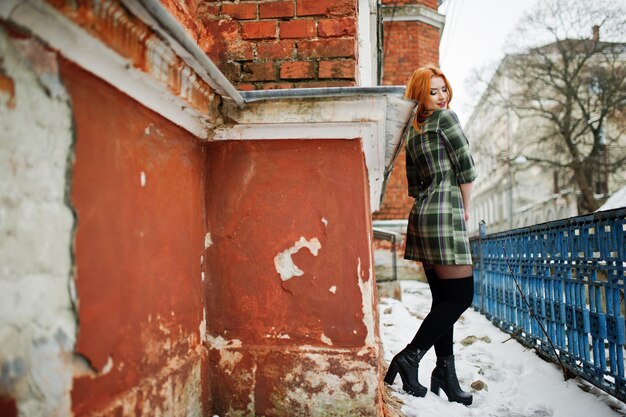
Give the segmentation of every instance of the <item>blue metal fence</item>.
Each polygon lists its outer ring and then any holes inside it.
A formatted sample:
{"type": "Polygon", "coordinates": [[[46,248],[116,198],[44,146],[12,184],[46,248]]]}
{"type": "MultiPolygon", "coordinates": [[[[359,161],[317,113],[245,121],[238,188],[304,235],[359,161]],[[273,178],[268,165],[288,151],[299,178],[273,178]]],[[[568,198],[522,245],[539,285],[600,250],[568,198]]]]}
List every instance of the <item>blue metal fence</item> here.
{"type": "Polygon", "coordinates": [[[622,400],[626,401],[626,381],[624,372],[625,314],[624,286],[626,279],[626,208],[545,223],[472,239],[476,285],[473,307],[482,312],[495,324],[542,355],[562,364],[567,369],[622,400]],[[525,296],[527,304],[518,290],[514,277],[525,296]]]}

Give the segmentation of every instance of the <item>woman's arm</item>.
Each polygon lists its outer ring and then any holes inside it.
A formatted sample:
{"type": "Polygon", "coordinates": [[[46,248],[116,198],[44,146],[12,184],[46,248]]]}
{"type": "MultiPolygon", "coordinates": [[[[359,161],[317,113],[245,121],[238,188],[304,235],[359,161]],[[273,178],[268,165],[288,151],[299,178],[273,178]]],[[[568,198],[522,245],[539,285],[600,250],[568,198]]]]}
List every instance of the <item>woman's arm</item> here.
{"type": "Polygon", "coordinates": [[[470,200],[473,187],[473,181],[468,183],[459,184],[459,186],[461,191],[463,204],[464,208],[464,215],[465,221],[469,221],[470,200]]]}

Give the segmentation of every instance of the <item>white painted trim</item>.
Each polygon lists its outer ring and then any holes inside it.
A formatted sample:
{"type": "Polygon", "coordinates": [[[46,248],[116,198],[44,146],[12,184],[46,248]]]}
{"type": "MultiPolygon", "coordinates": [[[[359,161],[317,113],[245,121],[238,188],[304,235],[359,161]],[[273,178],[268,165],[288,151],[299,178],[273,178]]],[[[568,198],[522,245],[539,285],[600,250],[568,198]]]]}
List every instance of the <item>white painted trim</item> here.
{"type": "Polygon", "coordinates": [[[439,30],[443,30],[445,22],[445,16],[438,13],[422,5],[405,5],[401,6],[382,6],[383,22],[389,22],[412,21],[421,22],[433,26],[439,30]]]}
{"type": "Polygon", "coordinates": [[[357,44],[358,46],[358,60],[357,85],[364,87],[368,87],[377,85],[376,69],[377,55],[377,11],[376,0],[358,0],[357,44]]]}
{"type": "Polygon", "coordinates": [[[309,123],[305,124],[299,123],[277,123],[237,125],[228,127],[222,127],[215,130],[215,136],[211,139],[216,140],[232,140],[235,138],[239,140],[312,139],[360,139],[369,134],[373,131],[376,122],[364,122],[356,126],[355,123],[343,122],[329,122],[325,123],[309,123]]]}
{"type": "Polygon", "coordinates": [[[0,17],[10,21],[26,29],[58,51],[64,56],[157,113],[198,137],[207,138],[208,130],[211,126],[209,120],[199,112],[189,107],[189,104],[180,98],[173,95],[160,83],[145,73],[134,69],[128,61],[65,17],[43,0],[11,0],[0,7],[0,17]]]}

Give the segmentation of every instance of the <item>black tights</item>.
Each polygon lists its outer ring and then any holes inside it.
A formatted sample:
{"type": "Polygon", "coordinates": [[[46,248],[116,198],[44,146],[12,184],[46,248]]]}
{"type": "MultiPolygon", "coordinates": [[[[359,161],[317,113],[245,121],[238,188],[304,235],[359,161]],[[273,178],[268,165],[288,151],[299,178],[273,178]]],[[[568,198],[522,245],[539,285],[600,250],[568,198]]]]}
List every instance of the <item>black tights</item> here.
{"type": "Polygon", "coordinates": [[[409,346],[414,349],[428,350],[434,345],[437,357],[449,356],[453,354],[453,326],[460,316],[471,304],[473,297],[473,277],[453,279],[441,279],[437,277],[434,269],[428,269],[426,274],[433,298],[430,312],[425,318],[409,346]]]}

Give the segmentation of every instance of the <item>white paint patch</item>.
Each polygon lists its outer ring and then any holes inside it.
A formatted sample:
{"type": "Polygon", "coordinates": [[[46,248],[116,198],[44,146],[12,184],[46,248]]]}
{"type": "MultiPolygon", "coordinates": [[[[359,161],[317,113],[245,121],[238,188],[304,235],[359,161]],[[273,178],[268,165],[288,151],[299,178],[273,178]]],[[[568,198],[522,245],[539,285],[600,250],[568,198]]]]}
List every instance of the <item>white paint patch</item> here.
{"type": "Polygon", "coordinates": [[[207,315],[206,308],[203,308],[203,319],[200,324],[199,327],[200,340],[205,342],[206,338],[206,324],[207,326],[206,315],[207,315]]]}
{"type": "Polygon", "coordinates": [[[210,232],[207,232],[205,236],[205,241],[204,243],[205,249],[208,249],[213,243],[210,232]]]}
{"type": "Polygon", "coordinates": [[[334,294],[336,294],[337,288],[336,286],[332,286],[331,288],[330,286],[329,292],[330,292],[334,294]]]}
{"type": "Polygon", "coordinates": [[[278,333],[279,334],[267,333],[266,336],[266,338],[279,339],[290,339],[290,335],[286,334],[278,333]]]}
{"type": "Polygon", "coordinates": [[[321,338],[320,338],[322,342],[330,346],[333,346],[333,344],[332,340],[323,333],[322,332],[321,338]]]}
{"type": "Polygon", "coordinates": [[[142,171],[140,175],[140,182],[142,187],[145,187],[146,183],[146,176],[145,172],[142,171]]]}
{"type": "Polygon", "coordinates": [[[303,360],[294,362],[293,366],[282,377],[286,387],[291,387],[285,393],[284,403],[277,410],[277,415],[294,415],[290,404],[299,404],[305,401],[310,410],[315,410],[311,415],[343,415],[350,416],[354,415],[371,414],[372,404],[376,404],[379,384],[376,368],[371,362],[371,358],[354,358],[352,351],[341,352],[333,348],[325,348],[325,351],[307,351],[300,353],[303,360]],[[340,375],[335,371],[338,366],[341,370],[340,375]],[[314,391],[306,388],[315,387],[314,391]],[[305,386],[301,381],[307,381],[305,386]]]}
{"type": "Polygon", "coordinates": [[[373,277],[370,269],[369,279],[366,283],[362,277],[361,264],[361,260],[359,256],[357,268],[358,283],[362,296],[362,300],[363,322],[367,330],[367,333],[365,341],[366,346],[371,346],[375,344],[374,327],[373,300],[373,277]]]}
{"type": "Polygon", "coordinates": [[[113,362],[113,358],[110,356],[109,356],[105,365],[100,373],[100,375],[105,375],[109,373],[112,370],[114,361],[113,362]]]}
{"type": "Polygon", "coordinates": [[[321,221],[325,226],[326,228],[328,225],[328,220],[326,218],[322,218],[321,221]]]}
{"type": "Polygon", "coordinates": [[[297,267],[293,262],[292,255],[296,253],[301,249],[305,247],[316,257],[320,248],[321,250],[321,244],[317,238],[312,238],[309,242],[302,236],[299,241],[295,242],[295,245],[278,254],[274,259],[275,268],[280,275],[283,281],[289,280],[295,276],[300,276],[305,273],[297,267]]]}
{"type": "Polygon", "coordinates": [[[204,282],[205,280],[205,274],[203,271],[201,274],[201,281],[204,282]]]}
{"type": "MultiPolygon", "coordinates": [[[[171,334],[171,330],[165,326],[160,322],[159,325],[159,330],[165,335],[169,335],[171,334]]],[[[160,318],[159,316],[158,318],[160,318]]]]}
{"type": "Polygon", "coordinates": [[[220,336],[214,337],[208,335],[207,339],[210,349],[214,349],[220,351],[220,367],[224,369],[226,373],[231,374],[235,367],[241,360],[243,356],[240,352],[234,352],[228,350],[233,349],[241,348],[242,344],[241,340],[235,339],[231,340],[227,340],[220,336]]]}
{"type": "Polygon", "coordinates": [[[200,264],[203,264],[204,258],[202,254],[200,261],[200,264]]]}

